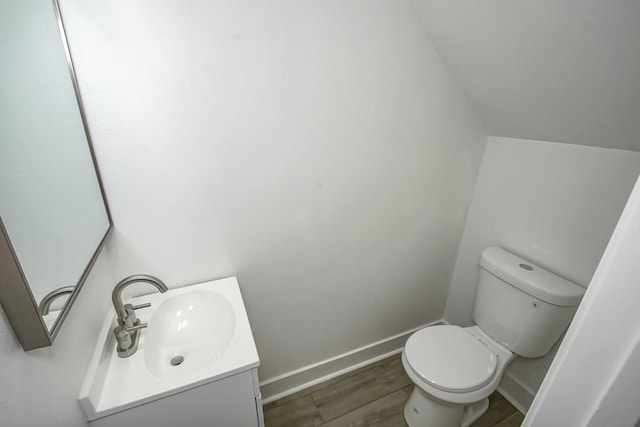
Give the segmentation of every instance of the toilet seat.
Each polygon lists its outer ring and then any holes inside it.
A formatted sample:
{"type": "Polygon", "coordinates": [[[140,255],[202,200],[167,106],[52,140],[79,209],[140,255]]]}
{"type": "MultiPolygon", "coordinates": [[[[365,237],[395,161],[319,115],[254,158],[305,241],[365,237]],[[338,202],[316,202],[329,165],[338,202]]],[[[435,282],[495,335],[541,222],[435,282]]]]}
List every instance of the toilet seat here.
{"type": "Polygon", "coordinates": [[[416,375],[433,387],[447,392],[458,393],[465,393],[480,389],[490,383],[494,377],[498,366],[498,356],[488,348],[486,344],[460,327],[448,325],[439,325],[422,329],[411,336],[405,346],[405,356],[408,363],[416,375]]]}

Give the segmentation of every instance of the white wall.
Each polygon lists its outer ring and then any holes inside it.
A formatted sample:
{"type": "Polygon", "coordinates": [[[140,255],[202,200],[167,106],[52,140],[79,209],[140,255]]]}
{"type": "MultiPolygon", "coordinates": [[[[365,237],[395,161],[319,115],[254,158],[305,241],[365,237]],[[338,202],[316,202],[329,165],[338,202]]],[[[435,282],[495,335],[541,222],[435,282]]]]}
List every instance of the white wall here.
{"type": "Polygon", "coordinates": [[[582,303],[532,406],[522,426],[587,426],[591,427],[610,426],[637,426],[640,419],[640,409],[638,405],[638,385],[640,381],[640,311],[637,307],[640,296],[638,281],[640,273],[640,181],[639,179],[586,293],[582,303]]]}
{"type": "Polygon", "coordinates": [[[96,343],[96,334],[100,329],[111,303],[110,295],[114,282],[109,254],[103,249],[52,346],[28,352],[24,352],[2,310],[0,308],[0,359],[3,365],[0,374],[0,426],[15,427],[32,427],[36,426],[59,427],[77,427],[86,426],[86,417],[78,403],[77,398],[87,365],[96,343]]]}
{"type": "Polygon", "coordinates": [[[623,0],[548,0],[526,1],[498,0],[411,0],[427,31],[457,81],[468,95],[475,110],[483,121],[491,135],[535,139],[640,151],[640,55],[638,44],[640,37],[640,2],[623,0]]]}
{"type": "Polygon", "coordinates": [[[407,1],[365,1],[181,2],[161,0],[112,3],[62,0],[62,9],[116,230],[112,244],[119,276],[143,272],[157,275],[173,286],[230,275],[238,275],[261,358],[263,380],[390,336],[441,317],[466,214],[486,135],[428,40],[407,1]]]}
{"type": "MultiPolygon", "coordinates": [[[[472,323],[472,310],[478,271],[477,263],[481,249],[493,245],[502,246],[584,287],[588,285],[640,171],[640,153],[618,150],[537,141],[490,137],[487,143],[454,272],[445,312],[445,319],[453,324],[468,325],[472,323]]],[[[532,394],[537,390],[553,357],[554,350],[546,357],[534,360],[516,359],[506,373],[532,394]]],[[[521,403],[528,407],[530,401],[521,403]]]]}

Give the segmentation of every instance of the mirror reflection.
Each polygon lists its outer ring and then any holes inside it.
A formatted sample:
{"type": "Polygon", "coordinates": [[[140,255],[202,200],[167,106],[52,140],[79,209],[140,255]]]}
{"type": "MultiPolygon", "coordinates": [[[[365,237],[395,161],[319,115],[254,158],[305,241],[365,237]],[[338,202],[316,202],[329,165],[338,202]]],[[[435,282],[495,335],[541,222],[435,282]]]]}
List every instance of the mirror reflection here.
{"type": "Polygon", "coordinates": [[[53,2],[37,0],[6,0],[0,6],[0,52],[3,62],[0,81],[0,217],[33,297],[50,332],[63,307],[77,285],[109,228],[110,223],[86,134],[56,17],[53,2]]]}

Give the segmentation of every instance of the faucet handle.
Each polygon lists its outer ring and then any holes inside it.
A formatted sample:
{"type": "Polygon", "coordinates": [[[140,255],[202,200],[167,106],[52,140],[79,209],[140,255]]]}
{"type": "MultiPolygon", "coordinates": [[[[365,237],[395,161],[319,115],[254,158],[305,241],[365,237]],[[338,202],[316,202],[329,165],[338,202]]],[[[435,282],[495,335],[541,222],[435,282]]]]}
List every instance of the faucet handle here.
{"type": "Polygon", "coordinates": [[[140,304],[131,306],[132,309],[134,310],[151,307],[151,303],[144,303],[140,304]]]}
{"type": "Polygon", "coordinates": [[[132,326],[128,327],[125,328],[126,331],[131,332],[137,330],[144,329],[142,328],[147,328],[147,323],[139,323],[132,326]]]}
{"type": "Polygon", "coordinates": [[[126,314],[125,319],[119,319],[118,323],[126,327],[130,327],[136,325],[139,321],[134,311],[138,309],[146,308],[151,306],[151,303],[144,303],[137,305],[133,306],[132,304],[124,304],[124,310],[126,314]]]}

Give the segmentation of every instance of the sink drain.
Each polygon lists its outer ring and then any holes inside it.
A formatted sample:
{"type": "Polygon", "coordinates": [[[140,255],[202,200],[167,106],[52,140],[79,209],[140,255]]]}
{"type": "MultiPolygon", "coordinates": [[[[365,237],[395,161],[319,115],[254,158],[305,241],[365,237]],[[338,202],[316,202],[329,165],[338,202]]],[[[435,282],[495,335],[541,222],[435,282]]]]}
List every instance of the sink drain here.
{"type": "Polygon", "coordinates": [[[173,366],[177,366],[181,364],[184,360],[184,357],[180,355],[174,357],[170,360],[170,364],[173,366]]]}

